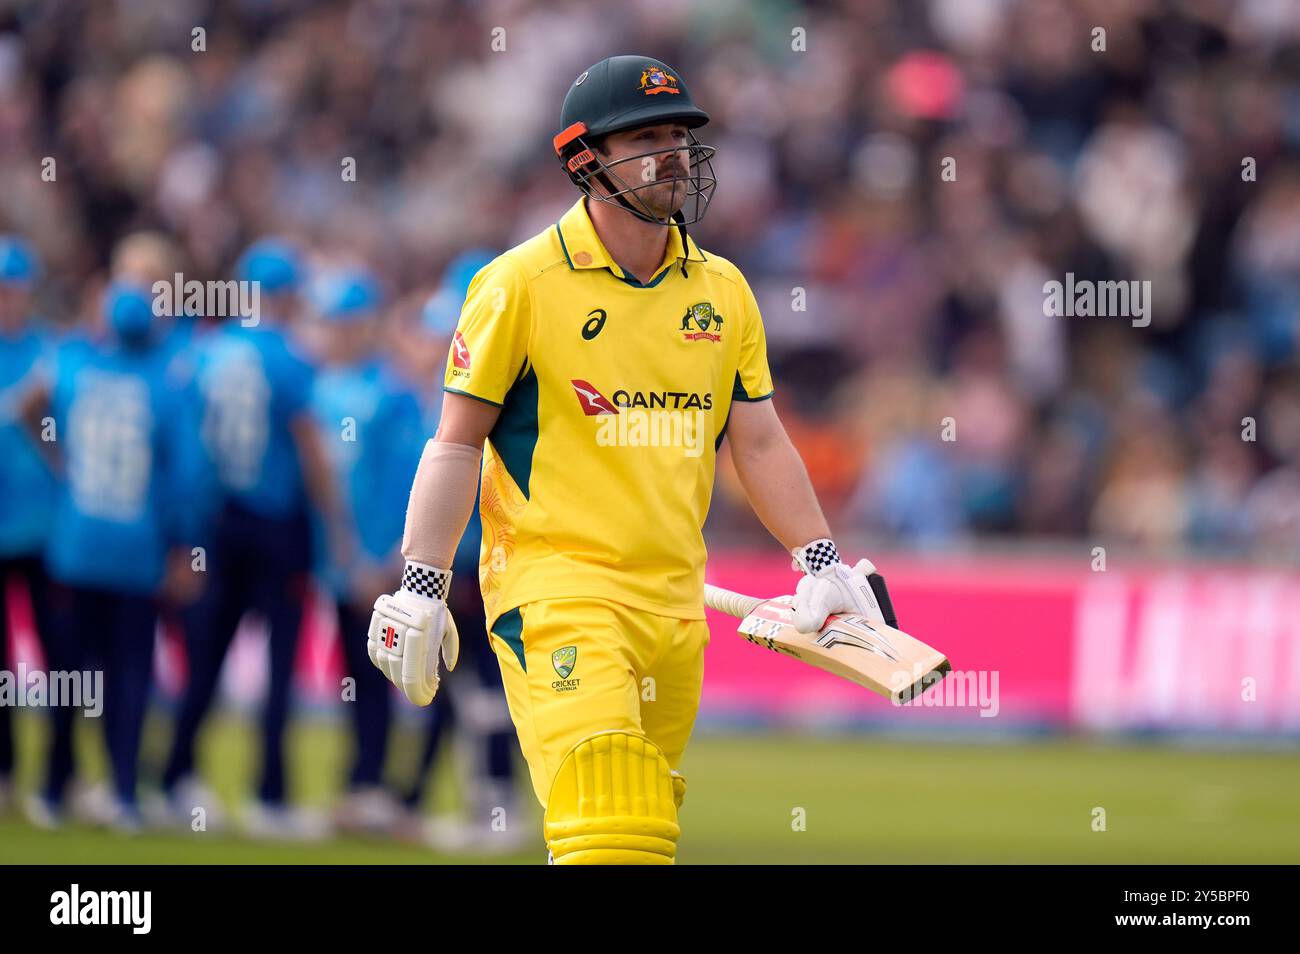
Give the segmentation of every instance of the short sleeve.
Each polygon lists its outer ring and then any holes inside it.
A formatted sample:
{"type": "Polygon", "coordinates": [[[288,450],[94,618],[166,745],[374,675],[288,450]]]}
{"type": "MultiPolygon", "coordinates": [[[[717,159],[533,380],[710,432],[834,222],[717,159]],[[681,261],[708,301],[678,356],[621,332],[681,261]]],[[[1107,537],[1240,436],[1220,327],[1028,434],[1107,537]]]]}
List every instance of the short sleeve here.
{"type": "Polygon", "coordinates": [[[765,333],[760,312],[754,295],[748,284],[742,279],[745,312],[742,322],[742,336],[740,353],[733,390],[733,400],[756,402],[772,397],[774,388],[768,365],[765,333]]]}
{"type": "Polygon", "coordinates": [[[528,287],[519,267],[504,255],[484,267],[471,282],[449,352],[444,380],[444,390],[465,395],[499,406],[522,371],[526,361],[531,318],[528,287]]]}

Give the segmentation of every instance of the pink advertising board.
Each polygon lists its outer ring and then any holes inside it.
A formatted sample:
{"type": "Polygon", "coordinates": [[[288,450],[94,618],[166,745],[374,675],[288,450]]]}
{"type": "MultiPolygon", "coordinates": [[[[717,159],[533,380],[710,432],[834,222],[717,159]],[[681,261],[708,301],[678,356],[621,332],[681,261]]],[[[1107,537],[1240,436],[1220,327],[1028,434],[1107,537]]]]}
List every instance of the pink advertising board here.
{"type": "MultiPolygon", "coordinates": [[[[955,673],[909,706],[897,707],[861,688],[753,646],[734,634],[732,620],[710,611],[712,638],[707,657],[703,715],[753,717],[803,722],[869,721],[894,727],[955,726],[976,729],[1031,723],[1099,730],[1167,729],[1300,733],[1300,575],[1293,571],[1201,566],[1092,570],[1086,556],[1077,561],[979,557],[925,560],[881,557],[902,629],[947,652],[955,673]]],[[[709,582],[758,596],[788,593],[798,579],[779,556],[723,551],[709,555],[709,582]]]]}
{"type": "MultiPolygon", "coordinates": [[[[914,702],[898,707],[862,688],[751,644],[735,633],[736,620],[711,611],[701,722],[746,721],[801,725],[871,724],[883,727],[985,731],[1044,725],[1092,731],[1163,730],[1300,735],[1300,572],[1283,569],[1177,564],[1092,570],[1086,553],[1078,559],[974,556],[927,558],[875,555],[887,577],[902,628],[947,653],[955,672],[914,702]]],[[[307,612],[297,666],[299,698],[326,706],[338,698],[342,659],[328,604],[318,596],[307,612]]],[[[778,553],[718,550],[709,553],[708,582],[758,597],[789,593],[798,579],[778,553]]],[[[265,684],[265,648],[254,624],[239,634],[226,665],[222,689],[229,700],[256,706],[265,684]]],[[[158,640],[156,676],[162,694],[173,697],[184,683],[185,661],[178,632],[158,640]]],[[[41,664],[24,592],[10,591],[15,663],[41,664]]]]}

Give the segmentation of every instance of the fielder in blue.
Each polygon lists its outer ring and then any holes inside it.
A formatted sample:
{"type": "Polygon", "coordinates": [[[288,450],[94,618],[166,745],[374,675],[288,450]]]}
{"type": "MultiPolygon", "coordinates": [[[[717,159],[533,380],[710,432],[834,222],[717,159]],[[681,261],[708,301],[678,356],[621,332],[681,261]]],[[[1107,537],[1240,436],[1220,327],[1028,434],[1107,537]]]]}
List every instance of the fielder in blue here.
{"type": "MultiPolygon", "coordinates": [[[[33,296],[40,272],[37,256],[28,244],[16,236],[0,235],[0,670],[11,671],[9,648],[9,609],[7,602],[10,580],[26,586],[36,621],[48,620],[47,588],[42,552],[52,518],[56,487],[48,460],[21,420],[23,401],[38,380],[38,365],[50,342],[31,315],[33,296]]],[[[13,797],[12,780],[14,755],[11,707],[0,706],[0,812],[4,811],[13,797]]]]}
{"type": "Polygon", "coordinates": [[[287,809],[284,749],[294,663],[310,579],[312,548],[309,500],[322,512],[332,546],[340,546],[338,506],[321,439],[309,408],[315,371],[289,330],[296,313],[303,270],[298,251],[288,242],[268,238],[252,245],[236,264],[235,277],[259,288],[261,313],[253,318],[232,317],[199,342],[194,377],[199,396],[202,441],[217,481],[217,499],[207,534],[207,580],[201,597],[185,614],[190,676],[176,721],[175,734],[162,782],[174,815],[187,824],[195,801],[214,804],[195,776],[195,743],[202,723],[211,706],[223,662],[242,617],[251,610],[267,623],[270,661],[268,687],[262,719],[262,758],[258,797],[244,817],[250,835],[295,838],[315,835],[302,816],[287,809]]]}
{"type": "MultiPolygon", "coordinates": [[[[186,503],[186,487],[191,486],[195,424],[186,411],[193,403],[182,399],[167,373],[168,361],[147,289],[118,282],[106,291],[103,308],[107,334],[102,342],[75,335],[60,345],[53,359],[46,408],[55,423],[63,473],[44,557],[53,582],[47,631],[48,661],[50,672],[78,672],[103,667],[102,716],[113,784],[110,824],[127,831],[140,828],[135,786],[141,734],[150,691],[157,606],[170,575],[191,573],[189,540],[194,536],[193,513],[186,503]]],[[[53,824],[61,819],[68,784],[73,776],[73,707],[52,706],[52,735],[47,775],[36,819],[53,824]]]]}
{"type": "Polygon", "coordinates": [[[414,477],[426,437],[420,403],[377,350],[382,300],[376,279],[362,270],[344,270],[322,274],[313,282],[311,299],[324,363],[316,379],[312,402],[342,498],[351,562],[341,565],[327,547],[317,546],[319,575],[332,594],[337,613],[337,627],[347,673],[354,680],[345,699],[354,730],[355,752],[348,780],[348,795],[337,810],[335,821],[342,830],[378,833],[390,829],[398,809],[383,776],[391,718],[391,685],[369,661],[364,637],[375,599],[391,587],[391,578],[404,565],[400,551],[409,481],[414,477]]]}

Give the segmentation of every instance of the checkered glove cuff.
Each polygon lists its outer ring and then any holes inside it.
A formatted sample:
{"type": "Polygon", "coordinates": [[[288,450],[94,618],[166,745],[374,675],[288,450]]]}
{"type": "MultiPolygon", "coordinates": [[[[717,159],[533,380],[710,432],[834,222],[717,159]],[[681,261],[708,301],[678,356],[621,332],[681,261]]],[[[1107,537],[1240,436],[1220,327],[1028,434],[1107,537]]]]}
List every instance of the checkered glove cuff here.
{"type": "Polygon", "coordinates": [[[401,589],[421,597],[445,603],[448,595],[452,575],[450,571],[415,562],[407,562],[403,573],[401,589]]]}
{"type": "Polygon", "coordinates": [[[792,569],[801,570],[812,576],[816,576],[826,568],[840,562],[840,558],[835,544],[829,539],[822,538],[811,542],[803,547],[794,548],[793,553],[792,569]]]}

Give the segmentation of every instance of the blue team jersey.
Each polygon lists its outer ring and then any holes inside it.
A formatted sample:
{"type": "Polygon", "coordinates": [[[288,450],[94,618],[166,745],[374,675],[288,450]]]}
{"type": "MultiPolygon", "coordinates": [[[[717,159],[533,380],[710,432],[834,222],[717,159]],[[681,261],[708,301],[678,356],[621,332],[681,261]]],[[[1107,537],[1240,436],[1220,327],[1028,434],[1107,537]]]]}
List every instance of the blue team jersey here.
{"type": "Polygon", "coordinates": [[[40,554],[50,527],[55,499],[56,483],[39,448],[18,417],[20,403],[34,383],[50,343],[44,335],[28,329],[11,337],[0,333],[0,556],[9,557],[40,554]]]}
{"type": "MultiPolygon", "coordinates": [[[[311,407],[321,428],[334,477],[341,493],[356,559],[375,565],[391,560],[398,551],[403,533],[407,500],[425,440],[423,421],[418,400],[382,362],[371,360],[356,364],[323,368],[316,376],[311,407]]],[[[318,546],[317,561],[322,578],[339,593],[346,591],[350,568],[335,565],[323,546],[318,546]]],[[[323,534],[315,535],[323,543],[323,534]]]]}
{"type": "Polygon", "coordinates": [[[51,407],[65,470],[45,557],[52,576],[66,583],[133,593],[152,593],[161,582],[168,547],[186,542],[193,535],[193,513],[188,497],[195,480],[189,470],[197,456],[189,445],[194,440],[195,422],[189,412],[195,405],[168,376],[166,354],[159,346],[127,350],[115,345],[95,346],[81,339],[71,339],[59,347],[52,363],[51,407]]]}
{"type": "Polygon", "coordinates": [[[222,494],[255,513],[272,518],[286,518],[305,510],[306,492],[298,453],[291,427],[292,420],[309,410],[314,369],[298,352],[285,331],[265,324],[247,329],[233,320],[199,341],[195,377],[202,409],[201,435],[222,494]]]}
{"type": "Polygon", "coordinates": [[[205,332],[200,330],[202,320],[191,315],[184,315],[175,318],[167,319],[168,324],[161,334],[159,346],[171,359],[182,359],[193,352],[197,342],[203,338],[205,332]]]}
{"type": "Polygon", "coordinates": [[[203,404],[197,384],[197,371],[203,345],[214,330],[198,320],[187,316],[172,320],[171,326],[165,330],[157,343],[166,366],[166,375],[179,400],[186,401],[184,412],[194,431],[184,443],[181,452],[190,456],[183,466],[191,481],[188,494],[193,543],[210,546],[213,519],[221,504],[221,489],[212,460],[201,438],[203,404]]]}

